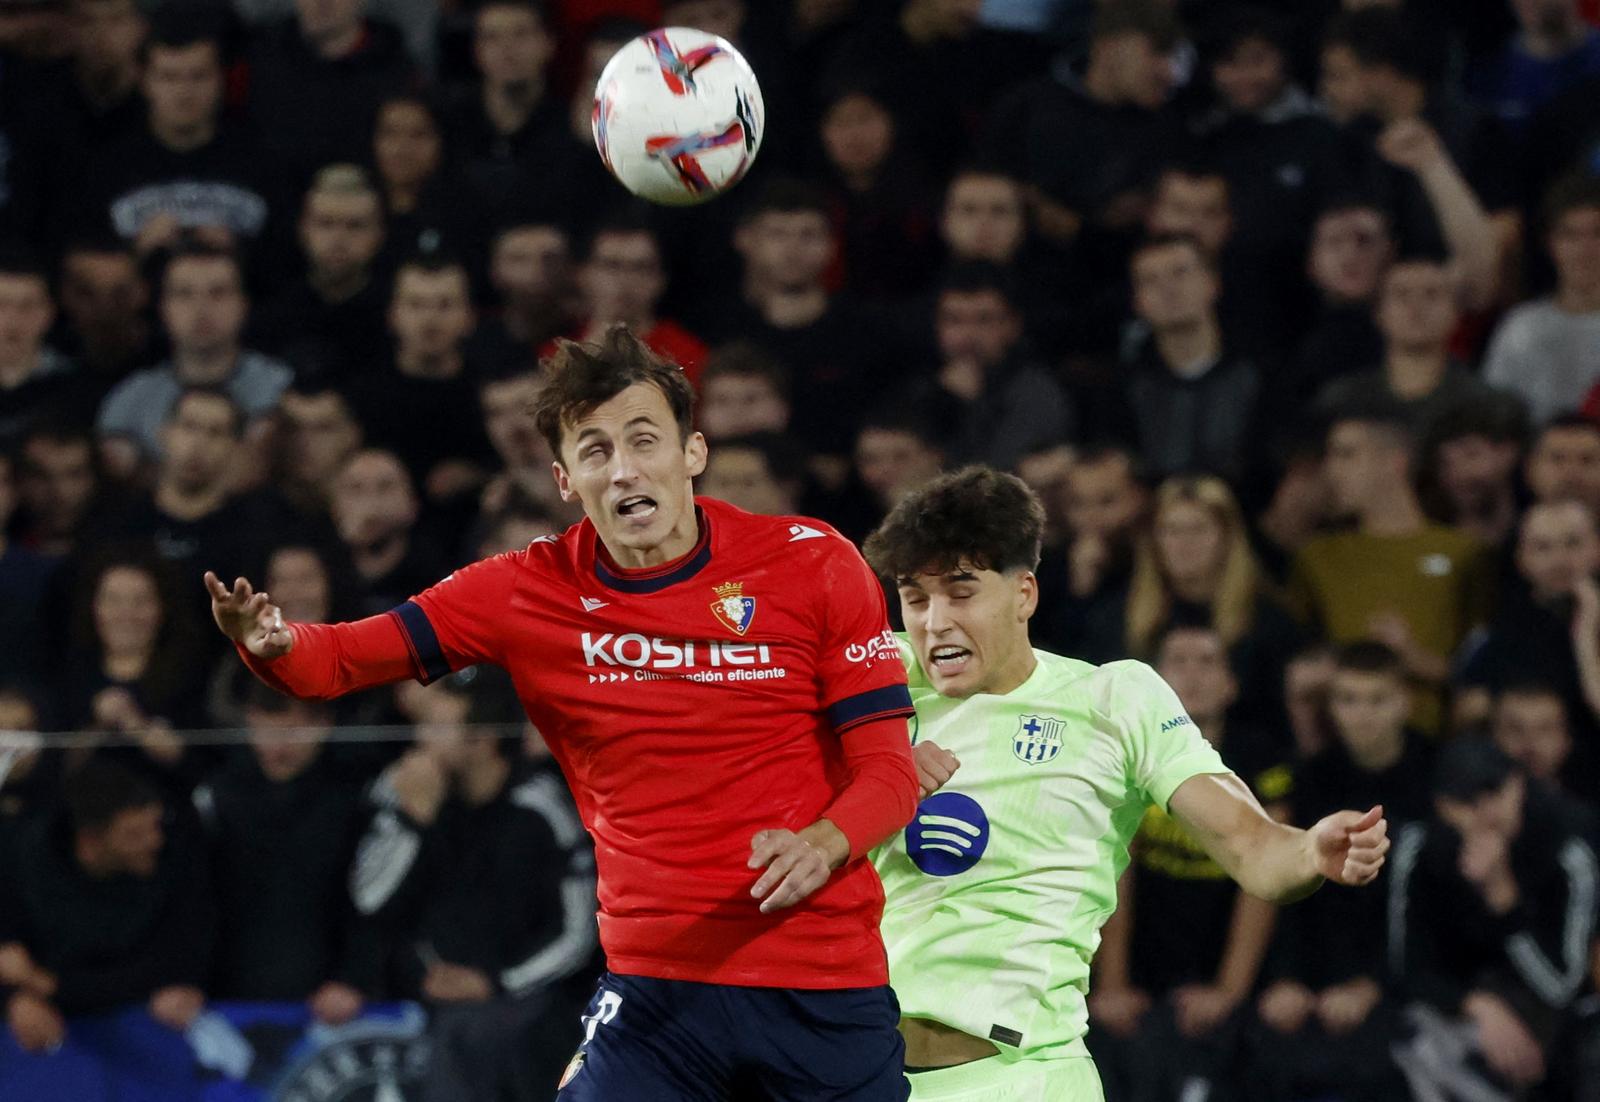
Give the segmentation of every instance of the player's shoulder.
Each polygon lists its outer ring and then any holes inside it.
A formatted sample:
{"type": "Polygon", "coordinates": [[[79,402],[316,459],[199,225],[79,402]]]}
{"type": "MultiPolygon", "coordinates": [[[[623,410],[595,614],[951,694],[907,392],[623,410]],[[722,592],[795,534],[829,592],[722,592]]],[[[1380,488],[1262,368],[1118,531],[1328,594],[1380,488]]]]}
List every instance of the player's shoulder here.
{"type": "Polygon", "coordinates": [[[724,526],[742,548],[760,553],[783,547],[785,555],[817,559],[843,554],[859,560],[859,553],[851,541],[831,525],[819,519],[798,515],[773,515],[754,514],[717,499],[699,498],[698,502],[714,525],[724,526]]]}
{"type": "Polygon", "coordinates": [[[1079,695],[1092,710],[1113,716],[1147,709],[1155,700],[1164,704],[1171,697],[1172,691],[1156,671],[1145,662],[1131,659],[1118,660],[1099,665],[1076,659],[1036,650],[1036,654],[1062,688],[1079,695]]]}

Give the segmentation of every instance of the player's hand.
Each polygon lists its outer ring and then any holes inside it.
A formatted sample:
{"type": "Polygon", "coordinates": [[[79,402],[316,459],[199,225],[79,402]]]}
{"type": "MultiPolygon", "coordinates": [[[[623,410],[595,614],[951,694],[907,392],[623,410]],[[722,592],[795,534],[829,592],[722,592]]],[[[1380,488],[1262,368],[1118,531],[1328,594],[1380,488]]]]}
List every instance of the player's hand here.
{"type": "Polygon", "coordinates": [[[1182,1036],[1190,1038],[1205,1036],[1222,1024],[1237,1008],[1241,1000],[1239,996],[1219,986],[1194,984],[1177,988],[1171,994],[1178,1030],[1182,1036]]]}
{"type": "Polygon", "coordinates": [[[1387,823],[1380,804],[1364,814],[1353,811],[1336,812],[1319,821],[1308,831],[1316,871],[1326,879],[1347,886],[1362,886],[1371,882],[1382,868],[1390,844],[1387,834],[1387,823]]]}
{"type": "Polygon", "coordinates": [[[1437,133],[1424,121],[1414,117],[1396,121],[1387,126],[1377,138],[1376,147],[1379,154],[1389,163],[1413,173],[1420,174],[1436,167],[1445,161],[1448,155],[1437,133]]]}
{"type": "Polygon", "coordinates": [[[924,741],[916,744],[912,750],[920,791],[920,798],[926,798],[943,787],[960,767],[960,762],[954,755],[932,742],[924,741]]]}
{"type": "Polygon", "coordinates": [[[173,985],[158,990],[151,997],[148,1004],[148,1012],[152,1018],[176,1031],[185,1031],[203,1009],[205,1001],[203,993],[197,987],[186,985],[173,985]]]}
{"type": "Polygon", "coordinates": [[[1318,1005],[1319,1000],[1314,992],[1304,985],[1295,981],[1283,980],[1270,985],[1263,993],[1257,1005],[1258,1015],[1264,1024],[1276,1032],[1286,1034],[1299,1032],[1318,1005]]]}
{"type": "Polygon", "coordinates": [[[466,966],[440,961],[429,965],[422,986],[423,993],[430,999],[437,1002],[483,1002],[489,1000],[494,994],[493,984],[483,972],[466,966]]]}
{"type": "Polygon", "coordinates": [[[1500,997],[1483,992],[1473,992],[1463,1003],[1463,1009],[1477,1027],[1479,1044],[1487,1061],[1492,1069],[1517,1087],[1539,1083],[1545,1076],[1545,1063],[1542,1050],[1533,1034],[1500,997]]]}
{"type": "Polygon", "coordinates": [[[212,571],[205,574],[205,583],[212,600],[212,612],[219,629],[229,638],[259,658],[273,660],[289,653],[293,645],[293,634],[284,623],[280,609],[271,603],[267,593],[255,593],[247,579],[237,578],[232,589],[228,589],[212,571]]]}
{"type": "Polygon", "coordinates": [[[446,795],[448,779],[435,758],[426,751],[419,748],[408,752],[390,768],[388,780],[395,792],[402,810],[412,819],[423,826],[430,826],[436,818],[446,795]]]}
{"type": "Polygon", "coordinates": [[[1088,999],[1088,1009],[1090,1018],[1114,1035],[1122,1037],[1131,1036],[1137,1029],[1144,1015],[1150,1008],[1151,1000],[1143,990],[1132,986],[1099,990],[1092,989],[1088,999]]]}
{"type": "Polygon", "coordinates": [[[842,858],[835,860],[819,845],[790,830],[774,829],[759,832],[751,838],[752,852],[747,864],[750,869],[766,869],[751,889],[751,897],[761,900],[760,909],[765,914],[796,904],[823,886],[838,863],[842,865],[842,858]]]}
{"type": "Polygon", "coordinates": [[[1317,1001],[1317,1015],[1325,1030],[1331,1035],[1341,1035],[1350,1032],[1363,1024],[1382,996],[1381,988],[1373,979],[1363,976],[1324,990],[1317,1001]]]}
{"type": "Polygon", "coordinates": [[[19,1047],[28,1052],[37,1054],[47,1052],[57,1047],[64,1041],[66,1029],[63,1017],[50,1003],[28,992],[16,992],[7,1003],[7,1023],[19,1047]]]}
{"type": "Polygon", "coordinates": [[[307,1004],[310,1011],[317,1020],[330,1025],[342,1025],[354,1019],[360,1014],[364,1004],[363,996],[353,987],[333,980],[325,983],[312,995],[307,1004]]]}

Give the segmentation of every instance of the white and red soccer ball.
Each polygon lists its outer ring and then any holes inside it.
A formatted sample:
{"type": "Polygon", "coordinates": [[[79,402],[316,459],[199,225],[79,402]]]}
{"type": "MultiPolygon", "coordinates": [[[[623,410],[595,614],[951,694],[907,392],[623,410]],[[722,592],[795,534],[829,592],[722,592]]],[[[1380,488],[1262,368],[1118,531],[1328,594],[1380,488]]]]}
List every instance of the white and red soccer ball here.
{"type": "Polygon", "coordinates": [[[595,92],[592,127],[597,149],[608,170],[633,194],[664,205],[689,205],[707,201],[733,186],[747,172],[759,149],[764,129],[764,106],[756,77],[745,59],[723,38],[691,28],[660,28],[630,41],[615,54],[599,77],[595,92]]]}

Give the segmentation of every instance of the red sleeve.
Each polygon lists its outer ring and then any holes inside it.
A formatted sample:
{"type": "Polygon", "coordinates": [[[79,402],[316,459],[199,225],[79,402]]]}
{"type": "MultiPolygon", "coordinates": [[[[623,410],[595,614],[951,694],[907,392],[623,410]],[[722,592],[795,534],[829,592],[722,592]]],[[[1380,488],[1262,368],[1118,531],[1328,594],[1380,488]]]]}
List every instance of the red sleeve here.
{"type": "Polygon", "coordinates": [[[860,723],[841,738],[851,774],[851,782],[821,814],[839,828],[849,843],[852,862],[906,826],[915,812],[920,792],[906,722],[897,716],[860,723]]]}
{"type": "Polygon", "coordinates": [[[889,622],[883,588],[853,545],[834,534],[826,559],[819,565],[818,592],[823,605],[817,669],[828,721],[841,736],[855,726],[880,718],[909,716],[913,713],[904,667],[889,622]]]}
{"type": "Polygon", "coordinates": [[[236,648],[247,666],[265,683],[286,694],[305,699],[329,699],[352,691],[416,677],[419,669],[395,611],[353,622],[334,624],[293,623],[289,625],[295,641],[289,653],[275,660],[262,660],[236,644],[236,648]]]}
{"type": "Polygon", "coordinates": [[[414,652],[425,682],[481,662],[492,662],[503,665],[503,637],[516,581],[529,552],[517,551],[494,556],[462,568],[394,610],[414,652]]]}

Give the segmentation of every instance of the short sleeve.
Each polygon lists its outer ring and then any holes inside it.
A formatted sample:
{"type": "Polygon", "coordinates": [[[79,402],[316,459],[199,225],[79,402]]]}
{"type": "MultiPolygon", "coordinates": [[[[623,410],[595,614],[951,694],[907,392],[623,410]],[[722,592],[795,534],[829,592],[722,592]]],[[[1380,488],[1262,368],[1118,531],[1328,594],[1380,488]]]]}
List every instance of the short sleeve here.
{"type": "Polygon", "coordinates": [[[1185,781],[1197,775],[1230,773],[1216,749],[1206,741],[1168,684],[1149,665],[1125,660],[1103,668],[1114,673],[1107,705],[1112,719],[1120,726],[1129,757],[1130,778],[1149,801],[1166,810],[1173,794],[1185,781]]]}
{"type": "Polygon", "coordinates": [[[424,684],[455,671],[484,661],[503,665],[505,626],[511,598],[527,552],[508,552],[464,567],[392,610],[401,625],[424,684]]]}
{"type": "Polygon", "coordinates": [[[890,627],[884,590],[858,551],[841,536],[831,535],[816,580],[818,599],[823,602],[817,660],[817,673],[827,717],[836,732],[842,733],[855,726],[881,718],[913,714],[899,642],[890,627]]]}

